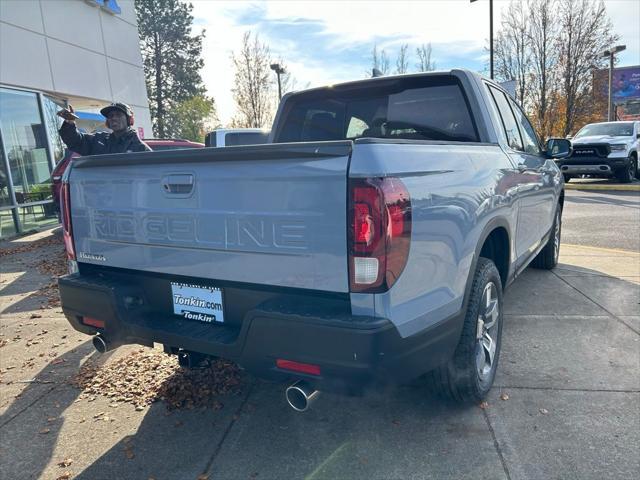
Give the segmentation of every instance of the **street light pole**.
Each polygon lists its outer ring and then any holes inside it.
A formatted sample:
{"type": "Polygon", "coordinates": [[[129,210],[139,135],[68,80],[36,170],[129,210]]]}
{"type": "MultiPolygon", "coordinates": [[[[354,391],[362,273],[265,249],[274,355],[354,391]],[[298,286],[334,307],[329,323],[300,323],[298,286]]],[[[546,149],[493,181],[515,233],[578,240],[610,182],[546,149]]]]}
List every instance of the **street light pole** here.
{"type": "MultiPolygon", "coordinates": [[[[490,16],[489,20],[490,38],[490,78],[493,79],[494,77],[494,59],[493,36],[493,0],[489,0],[489,10],[490,16]]],[[[470,4],[476,1],[478,0],[470,0],[470,4]]]]}
{"type": "Polygon", "coordinates": [[[282,97],[281,86],[281,82],[280,75],[285,73],[285,69],[279,64],[275,63],[270,65],[270,68],[275,72],[277,76],[278,86],[278,91],[279,99],[280,101],[282,97]]]}
{"type": "Polygon", "coordinates": [[[619,45],[604,51],[602,54],[603,57],[609,57],[609,63],[608,86],[608,110],[607,121],[613,121],[616,119],[612,117],[616,116],[615,115],[613,107],[612,88],[612,78],[615,54],[620,52],[626,49],[626,45],[619,45]]]}

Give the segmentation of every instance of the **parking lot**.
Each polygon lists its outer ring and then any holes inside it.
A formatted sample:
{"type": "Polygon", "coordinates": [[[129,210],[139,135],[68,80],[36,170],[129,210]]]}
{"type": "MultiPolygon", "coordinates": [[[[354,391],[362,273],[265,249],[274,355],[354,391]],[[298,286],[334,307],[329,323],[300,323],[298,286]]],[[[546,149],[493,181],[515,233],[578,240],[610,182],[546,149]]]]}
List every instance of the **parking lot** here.
{"type": "Polygon", "coordinates": [[[45,288],[56,273],[53,262],[64,249],[56,231],[48,231],[1,245],[0,397],[0,479],[200,479],[465,479],[626,479],[640,476],[640,299],[640,194],[636,192],[567,192],[560,264],[553,272],[527,269],[506,293],[502,354],[495,384],[485,405],[463,407],[440,400],[419,384],[368,392],[362,398],[322,394],[310,411],[300,414],[288,407],[283,396],[286,385],[267,383],[241,373],[238,386],[218,397],[214,407],[169,409],[163,400],[142,408],[105,394],[88,395],[70,382],[87,361],[107,366],[138,352],[141,347],[127,346],[102,356],[94,352],[89,338],[70,328],[55,301],[55,288],[45,288]]]}

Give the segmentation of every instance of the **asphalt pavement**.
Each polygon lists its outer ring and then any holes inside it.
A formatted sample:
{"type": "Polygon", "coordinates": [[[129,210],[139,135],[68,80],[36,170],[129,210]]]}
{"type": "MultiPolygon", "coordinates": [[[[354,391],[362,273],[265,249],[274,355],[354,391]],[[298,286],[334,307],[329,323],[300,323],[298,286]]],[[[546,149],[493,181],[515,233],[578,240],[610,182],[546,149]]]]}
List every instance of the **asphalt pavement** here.
{"type": "MultiPolygon", "coordinates": [[[[463,407],[440,400],[420,385],[397,387],[353,397],[323,394],[308,413],[296,413],[285,404],[283,384],[266,383],[243,374],[240,391],[220,398],[222,409],[168,410],[162,401],[140,410],[129,404],[115,404],[110,396],[87,397],[69,382],[87,360],[108,365],[141,347],[124,347],[103,356],[93,352],[89,339],[70,328],[58,307],[51,307],[40,289],[52,280],[39,266],[63,248],[54,242],[0,258],[0,479],[164,480],[361,479],[373,480],[438,479],[625,479],[640,478],[640,256],[636,243],[618,238],[640,232],[637,197],[567,191],[561,264],[553,272],[527,269],[506,293],[503,344],[496,383],[485,405],[463,407]],[[610,224],[595,213],[619,220],[610,224]]],[[[30,245],[34,237],[17,240],[2,248],[30,245]]],[[[35,236],[47,239],[49,231],[35,236]]]]}
{"type": "Polygon", "coordinates": [[[614,248],[640,252],[640,192],[628,191],[587,191],[567,190],[565,194],[565,205],[563,213],[563,243],[608,248],[614,248]]]}

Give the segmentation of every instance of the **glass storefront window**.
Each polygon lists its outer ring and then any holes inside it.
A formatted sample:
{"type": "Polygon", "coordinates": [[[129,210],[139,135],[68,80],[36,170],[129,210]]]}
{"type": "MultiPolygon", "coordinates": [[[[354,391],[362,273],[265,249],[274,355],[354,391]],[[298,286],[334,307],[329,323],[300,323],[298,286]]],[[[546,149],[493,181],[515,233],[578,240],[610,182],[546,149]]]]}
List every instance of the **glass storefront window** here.
{"type": "Polygon", "coordinates": [[[43,114],[47,131],[52,147],[52,156],[55,164],[57,164],[64,156],[65,147],[59,135],[58,131],[64,120],[57,115],[57,112],[65,107],[65,102],[43,94],[42,98],[43,108],[43,114]]]}
{"type": "Polygon", "coordinates": [[[5,209],[0,211],[0,239],[12,237],[17,233],[14,220],[13,218],[12,209],[5,209]]]}
{"type": "Polygon", "coordinates": [[[10,205],[12,205],[12,202],[9,191],[9,179],[7,174],[7,170],[6,163],[3,152],[1,142],[0,143],[0,207],[10,205]]]}
{"type": "Polygon", "coordinates": [[[28,206],[18,208],[18,214],[20,219],[22,232],[25,232],[51,226],[55,226],[58,222],[58,217],[55,211],[53,202],[28,206]]]}
{"type": "Polygon", "coordinates": [[[51,198],[50,176],[51,170],[47,152],[47,142],[46,131],[41,119],[37,96],[35,93],[13,90],[2,88],[0,92],[0,127],[6,154],[8,158],[15,195],[17,203],[28,203],[46,200],[51,198]]]}

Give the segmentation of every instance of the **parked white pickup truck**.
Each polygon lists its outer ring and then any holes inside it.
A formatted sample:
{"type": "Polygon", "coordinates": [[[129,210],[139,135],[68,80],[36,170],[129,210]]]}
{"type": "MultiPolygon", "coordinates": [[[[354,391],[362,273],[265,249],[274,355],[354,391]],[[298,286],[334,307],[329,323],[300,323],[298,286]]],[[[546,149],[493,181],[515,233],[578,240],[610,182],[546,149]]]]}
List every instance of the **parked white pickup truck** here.
{"type": "Polygon", "coordinates": [[[571,156],[557,161],[566,182],[576,175],[585,174],[603,176],[615,176],[623,183],[628,183],[638,176],[638,146],[640,134],[640,122],[634,121],[597,123],[585,125],[572,139],[573,149],[571,156]]]}

